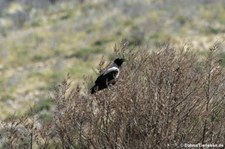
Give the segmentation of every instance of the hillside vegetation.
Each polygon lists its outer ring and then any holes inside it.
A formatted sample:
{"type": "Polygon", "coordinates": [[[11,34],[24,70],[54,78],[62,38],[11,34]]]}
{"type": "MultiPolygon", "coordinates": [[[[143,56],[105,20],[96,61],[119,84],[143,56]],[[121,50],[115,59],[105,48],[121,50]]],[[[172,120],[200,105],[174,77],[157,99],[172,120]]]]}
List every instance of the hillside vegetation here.
{"type": "Polygon", "coordinates": [[[222,124],[224,120],[223,99],[224,55],[225,23],[225,2],[221,0],[214,1],[202,0],[160,0],[156,1],[150,0],[141,1],[137,0],[115,0],[111,1],[103,0],[37,0],[0,0],[0,121],[0,148],[22,148],[27,147],[42,148],[46,147],[91,148],[129,148],[136,145],[141,148],[163,148],[169,144],[171,148],[184,142],[219,143],[224,142],[224,128],[222,124]],[[97,68],[101,69],[117,56],[124,56],[129,60],[124,66],[123,74],[116,86],[109,90],[105,90],[93,96],[89,95],[89,88],[98,73],[97,68]],[[66,79],[68,73],[70,77],[66,79]]]}
{"type": "Polygon", "coordinates": [[[69,72],[74,80],[80,80],[85,75],[94,73],[93,69],[98,63],[100,58],[104,55],[105,59],[111,58],[114,44],[124,39],[128,41],[132,45],[142,45],[152,47],[151,49],[159,48],[168,42],[175,46],[189,45],[201,54],[217,41],[223,41],[225,28],[224,24],[225,12],[224,2],[222,0],[214,2],[206,1],[187,1],[167,0],[153,1],[149,0],[141,2],[128,0],[124,1],[113,1],[109,2],[104,0],[90,1],[74,1],[70,0],[60,1],[40,1],[40,3],[30,0],[7,1],[1,0],[0,27],[0,71],[1,75],[0,82],[1,83],[0,92],[1,97],[0,104],[0,118],[4,119],[13,114],[21,114],[26,113],[29,108],[36,104],[50,103],[48,93],[69,72]]]}
{"type": "MultiPolygon", "coordinates": [[[[224,111],[225,70],[221,66],[222,60],[218,57],[217,44],[210,49],[205,59],[200,59],[191,51],[187,49],[175,49],[169,46],[155,52],[150,52],[149,49],[139,48],[132,49],[125,47],[116,50],[116,55],[124,55],[128,62],[123,67],[120,77],[116,85],[92,95],[88,88],[82,89],[82,85],[71,85],[72,81],[69,76],[59,85],[51,95],[55,108],[51,121],[43,123],[42,117],[34,116],[25,116],[18,119],[13,118],[7,122],[3,123],[2,136],[3,143],[2,148],[28,148],[32,147],[37,148],[91,148],[95,149],[104,148],[170,148],[180,148],[187,144],[215,144],[222,147],[225,140],[224,111]]],[[[85,83],[87,87],[92,78],[86,78],[85,83]]]]}

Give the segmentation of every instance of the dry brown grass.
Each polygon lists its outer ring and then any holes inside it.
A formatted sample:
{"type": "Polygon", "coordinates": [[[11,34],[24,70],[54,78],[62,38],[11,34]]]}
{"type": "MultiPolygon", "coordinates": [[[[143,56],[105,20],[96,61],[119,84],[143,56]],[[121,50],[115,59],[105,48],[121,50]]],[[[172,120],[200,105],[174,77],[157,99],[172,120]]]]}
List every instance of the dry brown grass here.
{"type": "Polygon", "coordinates": [[[180,144],[191,143],[195,144],[200,143],[204,144],[208,143],[221,144],[225,142],[225,118],[224,104],[225,86],[224,84],[225,76],[224,68],[220,66],[222,61],[218,59],[218,53],[216,45],[210,49],[208,56],[204,59],[199,59],[191,50],[181,49],[173,49],[168,46],[158,51],[152,52],[144,48],[134,48],[129,50],[129,47],[116,48],[116,55],[125,56],[128,61],[124,65],[119,79],[115,86],[106,89],[94,95],[86,93],[88,89],[83,92],[80,86],[71,87],[71,80],[67,77],[54,92],[52,98],[56,106],[53,120],[50,124],[39,127],[32,125],[26,126],[27,122],[21,122],[28,133],[24,139],[18,139],[22,136],[14,134],[19,132],[16,128],[14,132],[7,129],[7,137],[17,138],[16,140],[6,139],[5,148],[15,148],[20,147],[24,147],[53,148],[91,148],[95,149],[104,148],[106,149],[111,148],[129,149],[136,148],[181,148],[180,144]]]}

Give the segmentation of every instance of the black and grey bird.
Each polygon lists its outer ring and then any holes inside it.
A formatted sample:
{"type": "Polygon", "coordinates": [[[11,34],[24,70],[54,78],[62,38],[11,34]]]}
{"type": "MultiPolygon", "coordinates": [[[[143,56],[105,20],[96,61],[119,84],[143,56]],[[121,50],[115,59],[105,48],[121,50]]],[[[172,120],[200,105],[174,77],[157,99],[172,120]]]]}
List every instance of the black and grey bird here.
{"type": "Polygon", "coordinates": [[[122,64],[125,60],[126,59],[122,59],[119,58],[115,59],[113,63],[107,68],[109,69],[107,69],[101,73],[99,77],[96,79],[95,84],[91,89],[91,94],[93,94],[98,91],[106,88],[111,85],[114,85],[116,83],[116,79],[118,78],[120,72],[120,68],[122,64]]]}

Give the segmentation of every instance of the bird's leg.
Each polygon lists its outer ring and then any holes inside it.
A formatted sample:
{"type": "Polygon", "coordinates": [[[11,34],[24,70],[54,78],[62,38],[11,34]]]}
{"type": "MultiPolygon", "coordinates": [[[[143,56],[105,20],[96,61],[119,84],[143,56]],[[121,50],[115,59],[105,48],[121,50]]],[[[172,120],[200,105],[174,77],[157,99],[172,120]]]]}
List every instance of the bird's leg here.
{"type": "Polygon", "coordinates": [[[110,91],[113,90],[113,86],[114,85],[110,84],[109,83],[108,88],[110,91]]]}
{"type": "Polygon", "coordinates": [[[106,81],[106,85],[109,90],[110,90],[111,85],[109,81],[107,79],[106,81]]]}
{"type": "Polygon", "coordinates": [[[110,84],[109,85],[109,90],[115,90],[116,88],[116,86],[114,86],[115,82],[114,82],[110,84]]]}
{"type": "Polygon", "coordinates": [[[106,81],[106,85],[109,90],[110,90],[111,86],[112,86],[111,81],[110,83],[107,79],[106,81]]]}

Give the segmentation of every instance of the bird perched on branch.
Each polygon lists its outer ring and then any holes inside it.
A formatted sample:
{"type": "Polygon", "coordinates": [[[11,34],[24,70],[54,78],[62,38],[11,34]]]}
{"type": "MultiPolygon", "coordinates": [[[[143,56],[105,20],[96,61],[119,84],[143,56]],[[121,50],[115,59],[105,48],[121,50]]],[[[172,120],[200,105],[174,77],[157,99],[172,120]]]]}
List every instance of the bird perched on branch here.
{"type": "Polygon", "coordinates": [[[119,58],[115,59],[113,63],[107,68],[109,69],[107,69],[101,73],[99,77],[96,79],[95,84],[91,89],[91,94],[93,94],[100,90],[107,88],[110,85],[114,85],[116,83],[116,79],[118,78],[120,72],[120,68],[122,64],[125,60],[126,59],[122,59],[119,58]]]}

